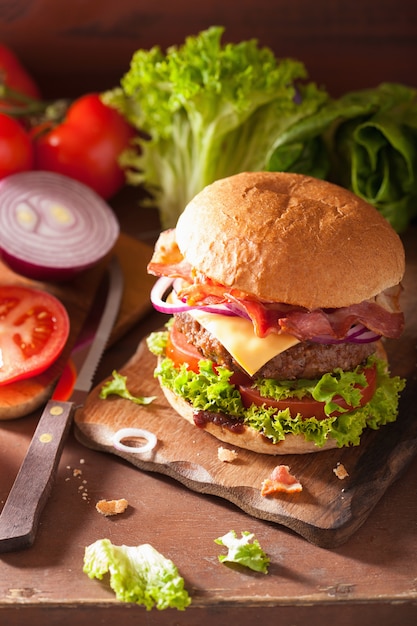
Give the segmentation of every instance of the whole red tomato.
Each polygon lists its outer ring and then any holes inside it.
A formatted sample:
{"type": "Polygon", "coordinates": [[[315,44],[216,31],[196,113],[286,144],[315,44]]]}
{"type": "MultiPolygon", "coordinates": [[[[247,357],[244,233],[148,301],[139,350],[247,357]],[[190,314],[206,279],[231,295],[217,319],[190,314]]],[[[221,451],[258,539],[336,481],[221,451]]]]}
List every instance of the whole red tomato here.
{"type": "Polygon", "coordinates": [[[105,199],[114,195],[125,184],[125,177],[118,161],[120,155],[135,134],[135,130],[129,125],[117,111],[103,104],[98,93],[83,95],[71,105],[63,122],[48,130],[34,134],[35,168],[60,173],[80,181],[89,186],[105,199]]]}
{"type": "MultiPolygon", "coordinates": [[[[38,86],[16,56],[7,46],[0,44],[0,85],[3,84],[12,89],[20,93],[35,99],[40,99],[40,92],[38,86]]],[[[0,98],[0,104],[2,111],[6,111],[10,104],[17,104],[12,98],[0,98]]]]}
{"type": "Polygon", "coordinates": [[[12,174],[33,169],[34,160],[34,154],[32,142],[28,134],[18,121],[4,114],[0,113],[0,179],[12,174]]]}

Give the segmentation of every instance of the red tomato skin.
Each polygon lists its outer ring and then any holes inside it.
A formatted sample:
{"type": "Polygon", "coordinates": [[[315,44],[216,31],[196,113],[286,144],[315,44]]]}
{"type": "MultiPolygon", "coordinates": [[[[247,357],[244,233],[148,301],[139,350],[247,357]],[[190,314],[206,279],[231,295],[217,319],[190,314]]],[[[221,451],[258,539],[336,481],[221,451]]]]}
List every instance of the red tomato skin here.
{"type": "MultiPolygon", "coordinates": [[[[186,363],[189,370],[199,373],[199,362],[204,358],[195,346],[186,341],[184,334],[178,331],[174,324],[171,328],[168,337],[166,352],[166,356],[174,362],[175,367],[179,368],[182,364],[186,363]]],[[[243,372],[234,372],[230,379],[230,383],[236,385],[251,385],[252,379],[243,372]]],[[[213,368],[216,369],[216,364],[213,368]]]]}
{"type": "Polygon", "coordinates": [[[38,135],[34,132],[35,169],[52,171],[66,175],[87,185],[106,200],[116,194],[125,184],[125,175],[118,162],[118,158],[124,149],[128,147],[130,140],[136,135],[136,131],[129,125],[117,111],[105,105],[101,100],[99,94],[85,94],[71,105],[63,122],[49,131],[38,135]]]}
{"type": "Polygon", "coordinates": [[[60,301],[49,293],[21,285],[2,285],[0,289],[0,351],[2,358],[0,366],[0,386],[35,376],[46,370],[58,357],[64,348],[69,335],[70,323],[66,309],[60,301]],[[13,353],[9,350],[13,345],[13,353]]]}
{"type": "MultiPolygon", "coordinates": [[[[304,398],[300,399],[294,398],[290,398],[283,400],[276,400],[262,397],[257,390],[246,386],[239,386],[239,390],[245,407],[247,408],[253,404],[260,406],[264,405],[283,410],[289,408],[291,416],[296,417],[298,413],[305,419],[314,417],[318,419],[324,419],[330,417],[324,413],[324,403],[317,401],[312,398],[304,398]]],[[[377,378],[376,367],[375,366],[365,369],[364,371],[369,386],[363,388],[360,406],[364,406],[371,399],[375,391],[377,378]]],[[[336,396],[334,400],[343,409],[352,409],[342,397],[336,396]]],[[[340,412],[334,412],[331,416],[341,414],[340,412]]]]}
{"type": "Polygon", "coordinates": [[[170,330],[165,352],[166,356],[172,360],[178,369],[183,363],[187,363],[187,369],[197,373],[199,372],[198,362],[203,358],[202,356],[195,346],[187,342],[183,333],[179,332],[174,325],[170,330]]]}
{"type": "MultiPolygon", "coordinates": [[[[23,94],[35,99],[40,99],[41,96],[40,91],[36,83],[12,50],[3,44],[0,44],[0,82],[2,81],[11,88],[23,94]]],[[[6,105],[4,101],[0,101],[1,106],[6,105]]]]}
{"type": "Polygon", "coordinates": [[[24,129],[19,122],[5,114],[0,113],[0,179],[15,173],[31,170],[34,164],[34,154],[32,142],[28,134],[24,129]]]}

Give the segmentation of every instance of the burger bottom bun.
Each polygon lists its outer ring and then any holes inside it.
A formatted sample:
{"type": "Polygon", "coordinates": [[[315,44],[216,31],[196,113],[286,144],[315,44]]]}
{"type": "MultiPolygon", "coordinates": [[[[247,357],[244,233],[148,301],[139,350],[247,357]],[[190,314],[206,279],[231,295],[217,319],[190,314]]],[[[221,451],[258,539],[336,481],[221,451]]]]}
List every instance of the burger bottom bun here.
{"type": "MultiPolygon", "coordinates": [[[[207,422],[205,426],[204,430],[223,442],[230,444],[234,446],[262,454],[274,455],[301,454],[319,452],[337,447],[337,441],[329,438],[324,446],[318,447],[314,442],[308,441],[301,435],[288,434],[284,440],[274,443],[266,438],[259,432],[249,426],[243,426],[243,430],[238,433],[232,431],[223,425],[207,422]]],[[[182,417],[196,427],[193,416],[194,410],[192,406],[187,401],[173,393],[172,391],[161,385],[161,388],[167,400],[174,410],[182,417]]]]}
{"type": "MultiPolygon", "coordinates": [[[[338,447],[336,440],[330,437],[323,446],[319,447],[313,442],[306,440],[303,435],[287,434],[284,440],[274,443],[253,428],[245,425],[240,432],[233,432],[224,425],[207,422],[204,428],[204,430],[223,442],[258,453],[272,455],[300,454],[320,452],[338,447]]],[[[191,424],[196,427],[194,420],[194,410],[191,404],[168,389],[161,384],[161,388],[167,400],[174,410],[191,424]]],[[[388,363],[387,353],[381,339],[375,344],[375,353],[379,358],[384,360],[388,363]]]]}

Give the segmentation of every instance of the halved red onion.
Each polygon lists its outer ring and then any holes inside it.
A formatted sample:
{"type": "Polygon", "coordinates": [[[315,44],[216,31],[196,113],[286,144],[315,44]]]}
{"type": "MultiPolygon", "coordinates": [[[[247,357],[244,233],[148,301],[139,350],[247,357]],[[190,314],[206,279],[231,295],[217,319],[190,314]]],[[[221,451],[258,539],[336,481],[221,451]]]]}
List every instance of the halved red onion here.
{"type": "Polygon", "coordinates": [[[30,278],[41,280],[66,280],[83,270],[93,266],[102,259],[111,251],[119,235],[119,224],[110,206],[89,187],[66,176],[51,172],[31,171],[12,175],[0,181],[0,256],[15,271],[30,278]]]}

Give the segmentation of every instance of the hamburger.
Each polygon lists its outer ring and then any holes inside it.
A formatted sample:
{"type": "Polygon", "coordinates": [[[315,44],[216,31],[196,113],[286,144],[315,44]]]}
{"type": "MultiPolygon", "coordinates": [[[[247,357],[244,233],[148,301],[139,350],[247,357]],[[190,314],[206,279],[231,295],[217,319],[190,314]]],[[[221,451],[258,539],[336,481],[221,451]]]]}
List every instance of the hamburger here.
{"type": "Polygon", "coordinates": [[[264,454],[297,454],[359,444],[366,429],[377,429],[397,418],[399,395],[405,383],[400,377],[391,377],[383,344],[385,338],[397,339],[404,329],[404,316],[400,308],[401,281],[405,270],[405,254],[399,236],[375,208],[344,188],[302,174],[270,172],[246,172],[216,181],[203,189],[184,209],[175,228],[161,232],[147,271],[158,277],[150,297],[156,309],[170,315],[165,329],[148,337],[148,347],[159,356],[155,374],[168,401],[180,416],[224,442],[264,454]]]}

